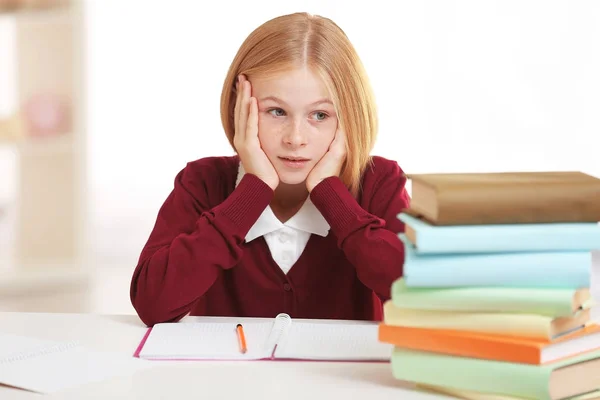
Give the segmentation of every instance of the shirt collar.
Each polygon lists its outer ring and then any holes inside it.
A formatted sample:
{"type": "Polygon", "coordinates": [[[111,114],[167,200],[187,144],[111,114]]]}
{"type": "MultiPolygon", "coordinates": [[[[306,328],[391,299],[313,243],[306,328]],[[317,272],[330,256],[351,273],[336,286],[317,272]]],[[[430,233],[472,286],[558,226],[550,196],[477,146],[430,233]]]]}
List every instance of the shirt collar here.
{"type": "MultiPolygon", "coordinates": [[[[255,223],[248,232],[245,238],[247,243],[259,237],[278,230],[287,226],[302,231],[324,237],[328,235],[330,227],[326,220],[312,202],[309,196],[300,209],[294,216],[284,223],[278,220],[271,209],[270,205],[266,207],[255,223]]],[[[236,181],[236,187],[239,184],[245,173],[241,162],[238,169],[238,175],[236,181]]]]}

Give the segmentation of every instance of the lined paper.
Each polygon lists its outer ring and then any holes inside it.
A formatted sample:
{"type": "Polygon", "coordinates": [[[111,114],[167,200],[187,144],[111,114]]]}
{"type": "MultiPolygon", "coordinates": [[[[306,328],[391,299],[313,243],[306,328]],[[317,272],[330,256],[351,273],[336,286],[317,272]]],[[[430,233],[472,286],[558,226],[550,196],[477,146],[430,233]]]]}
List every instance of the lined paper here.
{"type": "Polygon", "coordinates": [[[237,359],[258,359],[270,357],[271,353],[267,345],[273,322],[246,321],[241,319],[223,318],[223,322],[213,320],[200,323],[168,323],[155,325],[152,330],[139,354],[140,358],[151,359],[212,359],[216,360],[237,359]],[[236,330],[236,324],[242,323],[246,339],[247,353],[241,353],[236,330]]]}
{"type": "Polygon", "coordinates": [[[213,317],[204,319],[200,322],[155,324],[138,354],[141,358],[157,360],[251,360],[275,358],[280,359],[350,361],[389,361],[394,346],[378,341],[378,323],[370,321],[346,321],[338,320],[294,319],[285,314],[280,314],[275,318],[267,320],[249,318],[213,317]],[[235,327],[240,322],[244,328],[248,350],[245,354],[241,353],[235,327]]]}
{"type": "Polygon", "coordinates": [[[150,367],[151,363],[127,355],[92,350],[85,347],[76,342],[65,342],[45,340],[29,337],[5,334],[0,334],[0,383],[27,390],[44,394],[51,393],[70,388],[119,376],[132,374],[139,370],[150,367]]]}
{"type": "Polygon", "coordinates": [[[354,322],[350,323],[332,323],[320,322],[316,323],[299,320],[293,320],[286,337],[278,346],[275,354],[276,358],[324,360],[389,360],[392,352],[392,345],[378,341],[378,324],[366,322],[363,324],[354,322]]]}

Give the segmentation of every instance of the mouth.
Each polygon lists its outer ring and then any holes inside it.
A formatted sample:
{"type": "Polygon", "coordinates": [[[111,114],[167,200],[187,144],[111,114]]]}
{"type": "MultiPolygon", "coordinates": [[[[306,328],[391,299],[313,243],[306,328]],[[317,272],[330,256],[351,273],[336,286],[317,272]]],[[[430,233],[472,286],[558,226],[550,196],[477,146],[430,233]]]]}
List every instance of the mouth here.
{"type": "Polygon", "coordinates": [[[296,157],[291,156],[287,157],[278,157],[281,159],[285,161],[298,162],[304,162],[309,161],[309,159],[301,157],[296,157]]]}
{"type": "Polygon", "coordinates": [[[309,159],[301,157],[295,157],[289,156],[291,157],[278,157],[287,168],[296,169],[301,169],[305,166],[306,166],[308,161],[310,161],[309,159]]]}

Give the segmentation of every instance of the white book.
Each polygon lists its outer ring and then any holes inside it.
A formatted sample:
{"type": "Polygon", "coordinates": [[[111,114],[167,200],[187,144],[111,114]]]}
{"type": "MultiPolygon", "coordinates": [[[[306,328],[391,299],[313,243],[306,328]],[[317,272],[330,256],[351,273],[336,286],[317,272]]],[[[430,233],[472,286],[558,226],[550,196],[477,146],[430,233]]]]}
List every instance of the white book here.
{"type": "Polygon", "coordinates": [[[152,326],[142,341],[136,353],[140,358],[156,360],[164,359],[175,360],[258,360],[271,359],[347,361],[389,361],[394,346],[378,341],[378,323],[369,321],[316,320],[312,319],[293,319],[287,314],[280,314],[275,318],[198,317],[192,322],[163,323],[152,326]],[[242,325],[247,351],[243,353],[237,328],[238,323],[242,325]]]}
{"type": "Polygon", "coordinates": [[[26,390],[45,394],[51,393],[81,385],[100,381],[114,377],[132,374],[138,370],[151,366],[149,362],[125,355],[91,350],[82,346],[76,342],[65,342],[46,340],[36,338],[0,333],[0,383],[6,385],[26,390]]]}

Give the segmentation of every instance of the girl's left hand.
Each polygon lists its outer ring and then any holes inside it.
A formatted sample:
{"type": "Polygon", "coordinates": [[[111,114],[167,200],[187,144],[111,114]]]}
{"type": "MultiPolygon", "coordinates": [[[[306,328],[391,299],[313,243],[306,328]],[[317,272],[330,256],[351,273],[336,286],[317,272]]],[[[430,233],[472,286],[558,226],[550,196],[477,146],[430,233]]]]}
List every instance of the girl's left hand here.
{"type": "Polygon", "coordinates": [[[325,179],[332,176],[339,176],[344,161],[346,157],[346,138],[345,133],[342,129],[338,127],[334,138],[328,150],[311,171],[306,179],[306,183],[308,191],[311,192],[315,186],[325,179]]]}

